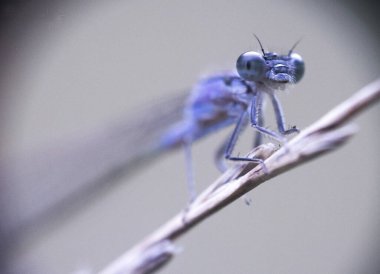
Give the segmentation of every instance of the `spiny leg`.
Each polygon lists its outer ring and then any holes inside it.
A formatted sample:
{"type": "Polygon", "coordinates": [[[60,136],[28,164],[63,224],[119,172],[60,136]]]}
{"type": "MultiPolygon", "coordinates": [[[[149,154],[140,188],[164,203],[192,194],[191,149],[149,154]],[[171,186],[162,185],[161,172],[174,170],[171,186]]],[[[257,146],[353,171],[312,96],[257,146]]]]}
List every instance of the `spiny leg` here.
{"type": "MultiPolygon", "coordinates": [[[[255,135],[253,146],[255,148],[262,144],[263,134],[261,132],[257,131],[255,135]]],[[[258,113],[258,126],[263,127],[264,123],[263,113],[262,109],[260,109],[260,113],[258,113]]]]}
{"type": "MultiPolygon", "coordinates": [[[[255,148],[261,145],[262,143],[263,135],[261,132],[257,131],[255,134],[255,136],[253,146],[255,148]]],[[[264,123],[263,111],[261,107],[258,110],[258,126],[263,127],[264,123]]],[[[247,194],[243,194],[243,199],[246,205],[249,206],[250,206],[252,202],[252,198],[247,194]]],[[[262,101],[261,104],[262,106],[262,101]]]]}
{"type": "Polygon", "coordinates": [[[255,96],[253,98],[251,106],[251,126],[255,128],[259,133],[265,134],[282,143],[285,142],[286,139],[281,135],[276,132],[263,127],[263,125],[260,125],[260,116],[262,116],[262,112],[263,96],[262,92],[257,92],[255,96]]]}
{"type": "Polygon", "coordinates": [[[286,135],[294,133],[298,133],[300,131],[294,126],[289,129],[285,129],[285,119],[283,111],[280,103],[277,97],[273,92],[272,94],[270,94],[271,99],[275,114],[278,128],[279,132],[283,134],[284,135],[286,135]]]}
{"type": "Polygon", "coordinates": [[[242,130],[246,127],[247,123],[247,112],[243,111],[239,118],[232,134],[227,143],[225,151],[225,159],[231,160],[234,161],[248,161],[263,164],[263,160],[258,158],[239,157],[231,156],[234,148],[236,144],[238,137],[242,130]]]}
{"type": "MultiPolygon", "coordinates": [[[[235,157],[231,156],[232,154],[233,149],[237,141],[238,137],[242,130],[246,127],[248,120],[248,114],[245,110],[239,118],[239,119],[236,125],[232,134],[227,143],[225,153],[225,158],[229,160],[236,161],[247,161],[257,163],[261,165],[264,172],[264,173],[268,173],[268,171],[262,159],[254,157],[250,158],[246,157],[235,157]]],[[[245,195],[244,196],[245,204],[250,205],[251,201],[251,199],[245,195]]]]}

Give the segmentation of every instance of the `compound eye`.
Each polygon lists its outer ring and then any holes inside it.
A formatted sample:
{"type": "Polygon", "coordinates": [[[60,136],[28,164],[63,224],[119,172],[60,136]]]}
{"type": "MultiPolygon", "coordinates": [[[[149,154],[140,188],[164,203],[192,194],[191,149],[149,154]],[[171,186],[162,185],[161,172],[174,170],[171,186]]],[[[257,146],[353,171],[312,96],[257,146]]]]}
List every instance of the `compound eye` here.
{"type": "Polygon", "coordinates": [[[290,61],[294,70],[295,83],[299,82],[302,78],[304,74],[305,68],[305,64],[302,58],[299,54],[295,53],[292,53],[290,56],[291,60],[290,61]]]}
{"type": "Polygon", "coordinates": [[[266,63],[262,55],[256,52],[251,51],[241,54],[237,60],[236,67],[237,67],[237,71],[241,78],[245,80],[252,81],[257,81],[263,78],[266,68],[266,63]]]}

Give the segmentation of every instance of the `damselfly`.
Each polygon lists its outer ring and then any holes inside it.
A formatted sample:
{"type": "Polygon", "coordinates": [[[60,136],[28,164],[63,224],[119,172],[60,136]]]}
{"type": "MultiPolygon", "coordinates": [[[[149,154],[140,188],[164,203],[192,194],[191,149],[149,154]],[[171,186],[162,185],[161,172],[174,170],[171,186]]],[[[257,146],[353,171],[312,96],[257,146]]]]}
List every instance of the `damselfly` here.
{"type": "Polygon", "coordinates": [[[285,142],[285,135],[298,132],[296,126],[286,129],[284,114],[275,91],[285,89],[288,84],[294,84],[300,81],[303,76],[305,68],[304,62],[299,54],[293,52],[297,42],[284,56],[273,52],[265,52],[260,40],[256,37],[260,45],[262,53],[250,51],[241,54],[236,63],[237,73],[225,73],[205,78],[196,85],[192,91],[185,106],[183,120],[172,127],[162,140],[162,147],[171,147],[179,143],[183,144],[186,154],[190,200],[196,197],[191,167],[191,144],[198,139],[221,128],[235,123],[235,127],[230,137],[223,143],[216,156],[217,165],[221,171],[225,170],[223,160],[244,161],[251,161],[263,164],[262,160],[257,158],[250,158],[233,156],[232,153],[239,134],[249,123],[258,132],[255,142],[255,146],[260,145],[262,133],[280,142],[285,142]],[[274,109],[278,128],[278,132],[265,128],[263,124],[263,116],[262,107],[264,94],[269,95],[274,109]]]}
{"type": "Polygon", "coordinates": [[[3,158],[0,162],[0,176],[2,183],[2,196],[0,200],[0,208],[7,213],[7,218],[3,220],[3,229],[11,233],[38,223],[56,215],[57,209],[72,207],[73,201],[83,201],[90,191],[111,183],[114,178],[133,170],[142,160],[152,159],[164,152],[176,147],[184,146],[188,165],[190,198],[195,198],[195,190],[192,175],[190,150],[193,142],[228,125],[236,124],[233,132],[216,153],[217,165],[219,169],[224,170],[224,159],[262,163],[261,159],[255,158],[235,157],[232,153],[239,134],[249,123],[258,133],[255,140],[255,145],[261,144],[262,135],[267,135],[281,142],[285,141],[285,135],[298,131],[296,127],[286,128],[283,112],[275,92],[284,89],[289,84],[299,83],[304,73],[304,63],[301,57],[293,51],[297,43],[285,55],[279,55],[273,52],[265,52],[259,40],[261,53],[250,51],[242,54],[237,60],[237,72],[222,73],[205,78],[195,85],[190,93],[183,93],[170,99],[164,108],[160,105],[145,114],[134,115],[134,119],[121,121],[81,138],[77,137],[70,141],[43,147],[33,153],[29,153],[19,157],[3,158]],[[278,132],[264,128],[262,106],[265,93],[271,99],[277,122],[278,132]]]}

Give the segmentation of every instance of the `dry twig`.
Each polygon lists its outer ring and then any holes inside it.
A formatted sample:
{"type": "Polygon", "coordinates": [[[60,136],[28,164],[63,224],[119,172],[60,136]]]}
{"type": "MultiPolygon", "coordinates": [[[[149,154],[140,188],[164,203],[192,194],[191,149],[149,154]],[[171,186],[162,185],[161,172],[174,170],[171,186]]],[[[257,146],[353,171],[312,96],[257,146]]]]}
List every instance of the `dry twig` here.
{"type": "Polygon", "coordinates": [[[189,208],[181,212],[149,236],[100,272],[104,274],[129,273],[151,273],[170,260],[177,251],[172,242],[191,228],[220,209],[236,200],[244,194],[266,181],[276,176],[327,152],[332,151],[347,141],[356,131],[356,126],[346,123],[355,115],[380,99],[380,79],[363,88],[355,94],[329,112],[316,122],[304,130],[280,149],[274,152],[274,145],[268,144],[256,148],[252,153],[265,159],[265,171],[261,165],[254,166],[250,164],[239,164],[225,172],[220,178],[199,195],[189,208]]]}

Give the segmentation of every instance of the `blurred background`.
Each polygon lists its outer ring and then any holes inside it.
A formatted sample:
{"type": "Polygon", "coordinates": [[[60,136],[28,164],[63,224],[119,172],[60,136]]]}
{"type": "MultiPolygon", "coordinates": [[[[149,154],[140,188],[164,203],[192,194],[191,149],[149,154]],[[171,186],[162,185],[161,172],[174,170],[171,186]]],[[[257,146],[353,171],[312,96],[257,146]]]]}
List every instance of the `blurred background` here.
{"type": "MultiPolygon", "coordinates": [[[[4,1],[0,7],[1,24],[0,41],[1,73],[0,77],[1,152],[5,155],[21,155],[30,150],[61,142],[100,128],[119,117],[138,118],[135,113],[149,112],[155,101],[191,87],[201,75],[234,68],[236,58],[244,51],[260,49],[251,33],[259,36],[266,50],[286,53],[298,39],[303,38],[296,50],[306,61],[306,74],[301,82],[280,96],[288,123],[303,129],[366,84],[379,76],[379,32],[375,1],[360,1],[360,5],[349,1],[196,1],[34,1],[4,1]]],[[[380,184],[379,105],[354,120],[361,127],[356,137],[341,149],[267,182],[250,193],[252,205],[248,206],[240,199],[199,225],[177,243],[183,250],[161,273],[379,273],[380,236],[380,184]]],[[[98,271],[182,209],[187,200],[184,155],[180,150],[165,155],[132,175],[121,179],[84,206],[79,206],[69,214],[62,212],[1,248],[3,264],[20,273],[71,273],[81,270],[98,271]]],[[[203,139],[194,146],[195,177],[199,191],[219,176],[213,162],[214,151],[230,130],[203,139]]],[[[242,154],[249,150],[251,131],[241,138],[242,154]]],[[[273,116],[269,107],[267,124],[274,129],[273,116]]],[[[33,188],[32,180],[24,189],[33,188]]]]}

